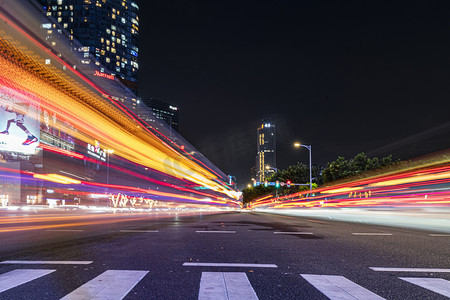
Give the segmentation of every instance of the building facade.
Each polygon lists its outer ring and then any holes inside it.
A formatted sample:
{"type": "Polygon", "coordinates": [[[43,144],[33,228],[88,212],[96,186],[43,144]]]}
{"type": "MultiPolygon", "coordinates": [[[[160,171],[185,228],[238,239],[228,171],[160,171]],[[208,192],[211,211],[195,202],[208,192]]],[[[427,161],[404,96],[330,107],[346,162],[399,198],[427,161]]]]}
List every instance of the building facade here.
{"type": "Polygon", "coordinates": [[[150,126],[157,127],[157,121],[161,120],[168,124],[171,128],[177,132],[179,132],[179,109],[177,105],[170,104],[166,102],[151,98],[149,99],[142,99],[140,100],[138,113],[140,117],[150,125],[150,126]]]}
{"type": "Polygon", "coordinates": [[[267,119],[262,121],[261,125],[257,128],[257,144],[256,167],[256,176],[255,180],[262,182],[276,172],[276,126],[271,121],[267,119]]]}
{"type": "Polygon", "coordinates": [[[106,78],[117,78],[135,93],[137,92],[138,52],[139,19],[138,15],[139,7],[135,1],[125,0],[41,0],[46,16],[59,24],[67,32],[70,40],[76,40],[83,46],[75,48],[85,57],[81,64],[98,66],[94,75],[106,78]]]}

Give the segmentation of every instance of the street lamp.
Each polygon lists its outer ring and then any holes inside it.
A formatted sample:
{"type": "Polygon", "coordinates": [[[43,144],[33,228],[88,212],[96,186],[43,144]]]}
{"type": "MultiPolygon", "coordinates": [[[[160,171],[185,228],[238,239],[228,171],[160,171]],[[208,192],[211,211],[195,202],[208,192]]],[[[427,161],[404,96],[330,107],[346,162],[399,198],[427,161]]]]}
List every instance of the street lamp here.
{"type": "Polygon", "coordinates": [[[278,172],[277,169],[278,168],[267,166],[265,166],[265,169],[268,170],[272,170],[276,172],[278,172]]]}
{"type": "Polygon", "coordinates": [[[310,191],[312,191],[312,171],[311,154],[311,145],[304,145],[300,143],[296,142],[295,144],[294,142],[294,147],[298,148],[303,147],[308,149],[309,151],[309,162],[310,180],[310,191]]]}
{"type": "Polygon", "coordinates": [[[105,150],[107,154],[107,184],[106,191],[108,194],[109,182],[109,168],[110,154],[111,154],[115,151],[111,149],[106,149],[108,150],[105,150]]]}

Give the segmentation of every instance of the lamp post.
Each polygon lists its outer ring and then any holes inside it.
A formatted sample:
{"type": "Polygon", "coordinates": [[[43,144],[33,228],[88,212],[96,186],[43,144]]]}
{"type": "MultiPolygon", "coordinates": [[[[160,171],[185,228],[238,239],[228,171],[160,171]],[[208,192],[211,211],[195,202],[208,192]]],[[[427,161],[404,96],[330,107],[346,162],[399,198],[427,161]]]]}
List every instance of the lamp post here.
{"type": "Polygon", "coordinates": [[[312,170],[311,153],[311,145],[304,145],[300,143],[296,142],[298,143],[294,143],[294,147],[298,148],[303,147],[308,149],[309,151],[309,161],[310,185],[310,191],[312,191],[312,170]]]}
{"type": "Polygon", "coordinates": [[[268,170],[272,170],[276,172],[278,172],[277,169],[278,168],[267,166],[265,166],[265,169],[268,170]]]}
{"type": "MultiPolygon", "coordinates": [[[[267,165],[265,168],[267,170],[272,170],[276,173],[278,172],[276,167],[271,167],[267,165]]],[[[276,188],[276,197],[278,197],[278,188],[276,188]]]]}
{"type": "Polygon", "coordinates": [[[107,175],[106,180],[107,178],[106,182],[107,180],[106,184],[107,183],[106,191],[108,194],[109,182],[109,168],[110,154],[114,152],[115,151],[111,149],[107,149],[106,151],[107,155],[107,175]]]}

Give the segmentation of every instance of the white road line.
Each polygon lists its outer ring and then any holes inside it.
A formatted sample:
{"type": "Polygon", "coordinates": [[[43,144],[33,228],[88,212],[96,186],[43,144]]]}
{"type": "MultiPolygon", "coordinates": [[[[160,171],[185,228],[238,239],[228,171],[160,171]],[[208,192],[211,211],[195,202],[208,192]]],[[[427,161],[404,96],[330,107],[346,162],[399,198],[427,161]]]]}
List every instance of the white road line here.
{"type": "Polygon", "coordinates": [[[193,266],[212,267],[245,267],[258,268],[256,267],[263,268],[277,268],[277,265],[273,264],[255,264],[235,263],[198,263],[186,262],[182,264],[184,265],[182,266],[193,266]]]}
{"type": "Polygon", "coordinates": [[[390,233],[352,233],[352,235],[363,236],[391,236],[394,234],[390,233]]]}
{"type": "Polygon", "coordinates": [[[160,231],[158,230],[120,230],[120,232],[131,233],[156,233],[160,231]]]}
{"type": "Polygon", "coordinates": [[[123,299],[131,290],[149,271],[112,270],[108,270],[83,285],[61,299],[62,300],[76,300],[83,299],[100,300],[109,299],[107,300],[123,299]]]}
{"type": "Polygon", "coordinates": [[[18,269],[0,275],[0,293],[28,282],[46,275],[57,270],[39,269],[18,269]]]}
{"type": "Polygon", "coordinates": [[[6,260],[8,261],[4,261],[0,262],[0,264],[90,264],[94,261],[24,261],[6,260]]]}
{"type": "Polygon", "coordinates": [[[376,267],[368,267],[371,269],[375,271],[390,272],[421,272],[440,273],[450,273],[450,269],[429,268],[394,268],[376,267]]]}
{"type": "Polygon", "coordinates": [[[78,230],[62,229],[58,229],[60,230],[53,229],[55,230],[46,230],[44,231],[57,232],[81,232],[85,230],[78,230]]]}
{"type": "Polygon", "coordinates": [[[353,300],[357,299],[366,300],[381,300],[385,298],[383,298],[368,290],[362,287],[342,276],[326,275],[319,275],[301,274],[301,276],[326,296],[332,300],[353,300]]]}
{"type": "Polygon", "coordinates": [[[429,236],[438,237],[450,237],[450,234],[428,234],[429,236]]]}
{"type": "Polygon", "coordinates": [[[398,277],[401,279],[424,288],[447,297],[450,297],[450,281],[440,278],[419,278],[415,277],[411,278],[405,277],[398,277]]]}
{"type": "Polygon", "coordinates": [[[237,232],[235,231],[196,231],[196,233],[228,233],[233,234],[237,232]]]}
{"type": "Polygon", "coordinates": [[[253,300],[257,300],[258,298],[250,283],[246,274],[241,272],[202,272],[201,282],[200,283],[199,300],[208,300],[212,299],[217,300],[239,300],[244,299],[253,300]]]}
{"type": "Polygon", "coordinates": [[[291,235],[289,234],[304,235],[313,235],[313,233],[311,232],[274,232],[274,234],[286,234],[291,235]]]}

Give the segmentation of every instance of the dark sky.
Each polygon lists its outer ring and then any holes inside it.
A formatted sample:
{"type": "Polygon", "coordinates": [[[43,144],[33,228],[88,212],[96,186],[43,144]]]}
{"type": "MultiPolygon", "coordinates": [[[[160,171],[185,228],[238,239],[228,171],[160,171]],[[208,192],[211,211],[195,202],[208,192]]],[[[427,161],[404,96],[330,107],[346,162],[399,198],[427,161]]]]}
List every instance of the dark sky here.
{"type": "Polygon", "coordinates": [[[284,168],[298,161],[308,163],[307,149],[294,150],[292,145],[295,140],[312,146],[313,163],[325,165],[339,156],[349,158],[362,151],[374,156],[382,156],[393,153],[395,158],[407,158],[450,147],[450,4],[446,1],[282,1],[140,0],[140,51],[139,96],[143,98],[152,97],[180,106],[180,132],[184,137],[223,171],[236,176],[241,187],[249,181],[256,154],[256,128],[263,118],[272,118],[277,125],[277,168],[284,168]]]}

